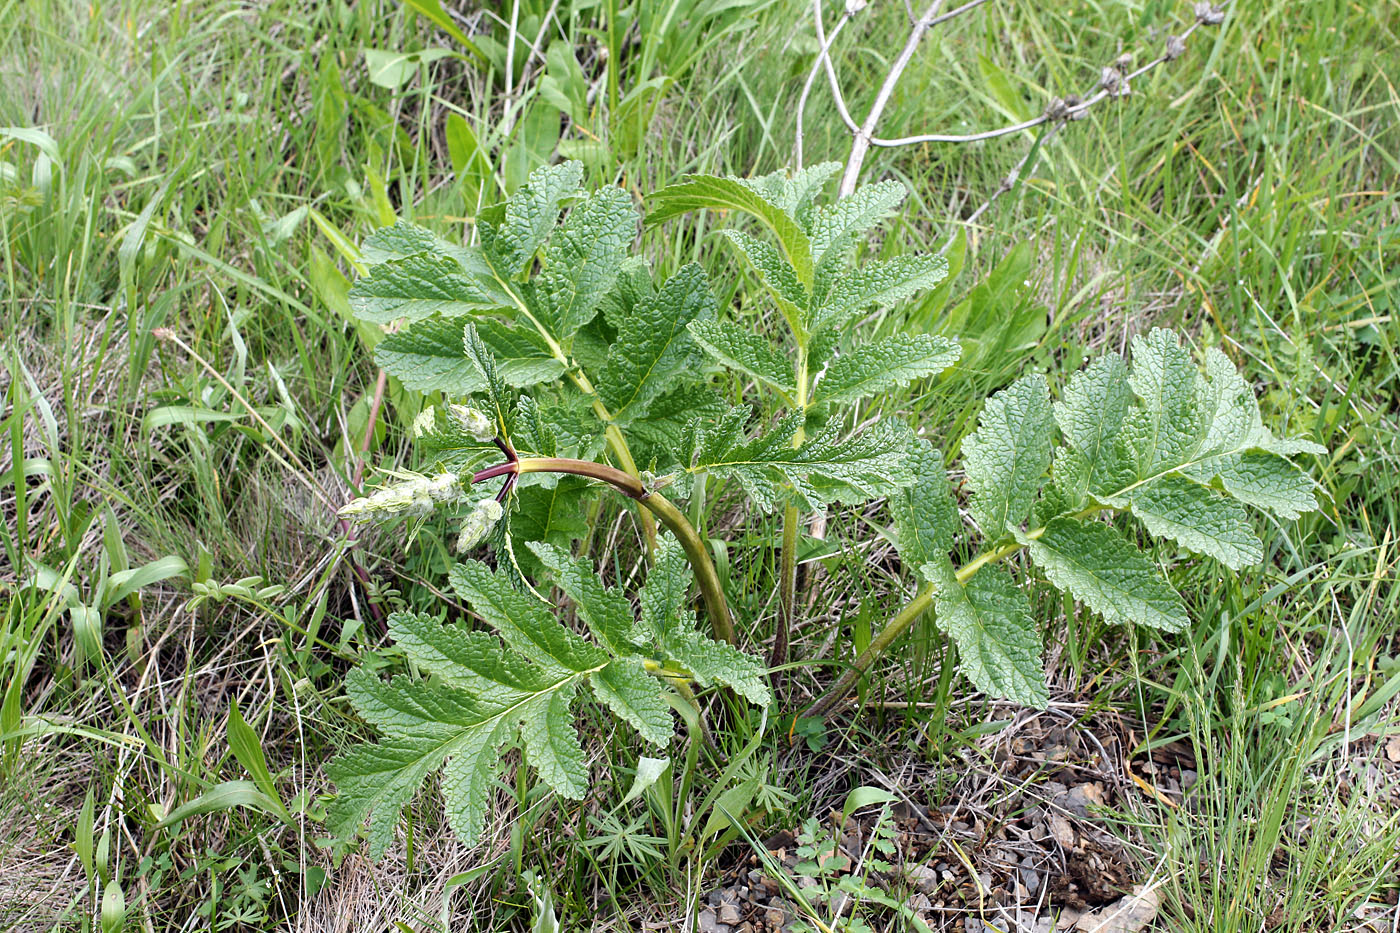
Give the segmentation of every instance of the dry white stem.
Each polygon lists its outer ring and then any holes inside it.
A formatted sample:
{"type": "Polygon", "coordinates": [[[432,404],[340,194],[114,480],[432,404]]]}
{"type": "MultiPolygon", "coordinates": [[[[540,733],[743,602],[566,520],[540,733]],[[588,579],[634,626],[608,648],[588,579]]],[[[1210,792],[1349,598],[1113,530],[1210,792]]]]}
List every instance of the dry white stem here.
{"type": "MultiPolygon", "coordinates": [[[[848,7],[827,37],[822,32],[820,0],[814,0],[816,27],[820,47],[818,55],[805,81],[797,104],[795,146],[795,169],[800,170],[803,166],[803,152],[805,125],[805,108],[818,73],[822,70],[824,63],[829,63],[829,49],[853,15],[848,7]]],[[[839,87],[833,82],[833,89],[839,96],[839,87]]],[[[844,108],[844,100],[837,105],[844,108]]]]}
{"type": "Polygon", "coordinates": [[[857,130],[838,193],[838,197],[845,197],[854,191],[864,159],[872,143],[875,129],[899,79],[911,60],[923,36],[929,27],[926,23],[936,15],[944,0],[933,0],[923,17],[915,23],[905,44],[878,91],[864,124],[857,130]]]}
{"type": "MultiPolygon", "coordinates": [[[[826,70],[838,111],[855,137],[837,196],[849,195],[855,189],[863,163],[871,147],[892,148],[929,143],[970,143],[1015,134],[1049,123],[1054,124],[1083,118],[1091,107],[1104,100],[1126,96],[1131,92],[1131,81],[1165,62],[1174,60],[1184,55],[1186,39],[1201,25],[1218,25],[1224,18],[1225,0],[1218,5],[1197,2],[1192,10],[1196,21],[1180,34],[1168,37],[1163,53],[1135,70],[1131,70],[1132,55],[1123,55],[1104,68],[1093,92],[1083,97],[1054,98],[1041,115],[1018,123],[970,134],[929,133],[895,138],[876,137],[875,130],[897,84],[923,37],[933,27],[981,5],[987,0],[973,0],[939,16],[942,0],[933,0],[923,16],[914,22],[908,39],[879,89],[864,124],[856,126],[846,107],[830,56],[831,42],[850,16],[849,12],[841,19],[828,40],[823,30],[821,0],[813,0],[814,17],[820,48],[818,64],[826,70]]],[[[1024,158],[989,199],[969,220],[979,217],[1001,193],[1011,188],[1028,160],[1024,158]]],[[[815,71],[815,65],[800,99],[797,150],[800,167],[802,116],[815,71]]]]}

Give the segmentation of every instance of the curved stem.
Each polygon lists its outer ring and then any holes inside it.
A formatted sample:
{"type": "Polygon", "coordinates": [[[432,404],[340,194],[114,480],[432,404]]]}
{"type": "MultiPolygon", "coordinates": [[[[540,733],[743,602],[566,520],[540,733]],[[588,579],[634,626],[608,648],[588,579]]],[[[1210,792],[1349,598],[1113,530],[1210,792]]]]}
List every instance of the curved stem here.
{"type": "Polygon", "coordinates": [[[733,624],[721,582],[704,543],[684,515],[662,495],[648,489],[637,477],[605,464],[566,458],[524,458],[512,465],[517,473],[568,473],[602,481],[642,505],[676,537],[692,567],[710,619],[715,638],[733,645],[736,641],[733,624]]]}

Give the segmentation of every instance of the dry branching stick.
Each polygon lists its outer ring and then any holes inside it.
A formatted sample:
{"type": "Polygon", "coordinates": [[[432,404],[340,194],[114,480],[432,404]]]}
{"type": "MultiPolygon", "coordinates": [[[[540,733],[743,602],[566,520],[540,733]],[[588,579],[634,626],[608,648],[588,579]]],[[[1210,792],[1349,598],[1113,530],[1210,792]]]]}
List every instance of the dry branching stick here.
{"type": "MultiPolygon", "coordinates": [[[[824,69],[839,114],[854,138],[838,194],[845,197],[855,189],[865,159],[871,147],[892,148],[929,143],[969,143],[1006,136],[1049,123],[1057,126],[1071,120],[1082,119],[1090,108],[1103,101],[1127,96],[1131,91],[1131,82],[1163,63],[1182,57],[1188,37],[1201,25],[1217,25],[1224,20],[1223,8],[1230,0],[1218,4],[1197,1],[1193,8],[1194,22],[1181,33],[1167,36],[1163,53],[1133,71],[1131,54],[1121,56],[1103,69],[1094,90],[1084,95],[1053,98],[1039,116],[1014,124],[970,134],[929,133],[895,138],[881,138],[874,133],[894,90],[922,40],[932,28],[984,4],[987,0],[973,0],[942,14],[943,0],[933,0],[921,18],[913,22],[908,39],[881,85],[863,124],[857,124],[849,111],[829,52],[838,34],[851,19],[867,5],[863,0],[847,0],[845,8],[829,37],[826,32],[821,0],[813,0],[814,23],[819,44],[818,60],[813,66],[798,101],[796,160],[801,167],[805,105],[818,69],[824,69]]],[[[972,219],[981,215],[1000,194],[1011,189],[1028,160],[1021,161],[972,219]]]]}

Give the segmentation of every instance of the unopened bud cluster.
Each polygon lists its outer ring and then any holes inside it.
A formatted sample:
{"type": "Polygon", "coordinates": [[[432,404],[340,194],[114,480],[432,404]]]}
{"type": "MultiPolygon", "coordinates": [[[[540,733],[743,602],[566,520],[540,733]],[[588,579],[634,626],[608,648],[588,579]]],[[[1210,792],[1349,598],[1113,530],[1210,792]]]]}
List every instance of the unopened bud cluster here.
{"type": "Polygon", "coordinates": [[[492,419],[485,413],[471,406],[454,403],[446,405],[448,414],[461,429],[478,441],[488,442],[493,440],[497,435],[496,425],[492,419]]]}
{"type": "Polygon", "coordinates": [[[432,477],[423,476],[382,487],[369,496],[357,498],[339,510],[338,515],[343,518],[359,522],[367,522],[399,516],[422,517],[430,514],[437,505],[461,501],[465,494],[465,489],[460,477],[453,473],[442,473],[432,477]]]}
{"type": "Polygon", "coordinates": [[[462,524],[457,543],[457,551],[466,552],[478,546],[504,514],[503,505],[494,499],[489,498],[479,501],[462,524]]]}

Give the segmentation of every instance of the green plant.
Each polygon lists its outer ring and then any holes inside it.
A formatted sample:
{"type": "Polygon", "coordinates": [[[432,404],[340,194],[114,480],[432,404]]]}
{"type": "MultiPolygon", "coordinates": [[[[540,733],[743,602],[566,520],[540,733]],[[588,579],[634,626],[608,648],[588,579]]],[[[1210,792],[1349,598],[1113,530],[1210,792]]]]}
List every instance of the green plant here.
{"type": "MultiPolygon", "coordinates": [[[[641,261],[626,258],[637,227],[637,212],[623,189],[608,186],[588,195],[581,194],[582,165],[569,162],[536,170],[514,196],[477,217],[480,245],[457,246],[423,228],[402,222],[369,236],[361,250],[369,271],[349,291],[350,307],[361,320],[379,325],[397,321],[403,325],[376,345],[375,360],[410,389],[463,396],[485,388],[480,375],[462,349],[463,322],[469,321],[507,386],[531,389],[529,437],[550,457],[563,449],[588,460],[601,453],[600,437],[622,471],[640,477],[638,463],[669,466],[677,439],[694,413],[718,410],[718,399],[692,375],[695,349],[685,328],[692,321],[713,319],[716,311],[703,270],[689,264],[658,287],[641,261]]],[[[541,541],[581,536],[577,521],[582,483],[550,483],[547,489],[523,493],[516,506],[541,541]]],[[[428,429],[446,466],[465,471],[495,450],[489,442],[471,443],[428,429]]],[[[650,547],[655,535],[653,520],[643,511],[639,516],[650,547]]]]}
{"type": "Polygon", "coordinates": [[[1000,563],[1023,550],[1051,584],[1113,623],[1132,623],[1177,633],[1190,624],[1185,605],[1157,565],[1130,537],[1164,538],[1186,552],[1207,556],[1234,570],[1262,561],[1265,552],[1245,509],[1247,505],[1288,521],[1317,508],[1313,481],[1289,458],[1326,450],[1307,438],[1277,438],[1264,424],[1253,392],[1221,349],[1205,349],[1203,373],[1174,334],[1160,329],[1134,339],[1132,371],[1118,354],[1107,353],[1073,376],[1054,402],[1044,375],[1026,375],[988,400],[975,431],[962,445],[974,529],[963,530],[942,454],[925,441],[915,442],[916,482],[891,502],[901,561],[921,579],[919,594],[893,617],[854,663],[802,716],[817,716],[833,707],[877,658],[929,608],[958,648],[962,670],[981,691],[1043,708],[1048,699],[1041,663],[1041,639],[1027,594],[1000,563]],[[965,539],[980,539],[984,546],[976,556],[955,569],[949,554],[965,539]]]}
{"type": "MultiPolygon", "coordinates": [[[[832,204],[816,204],[824,185],[841,169],[839,163],[825,163],[794,173],[779,172],[756,179],[694,175],[654,193],[647,224],[656,224],[688,212],[703,209],[739,211],[757,220],[774,236],[778,247],[737,230],[722,231],[758,273],[767,293],[787,327],[787,340],[774,342],[726,320],[696,321],[688,326],[694,339],[719,362],[777,396],[785,412],[764,453],[767,463],[778,457],[774,446],[788,445],[793,462],[826,455],[854,403],[940,372],[957,361],[961,348],[947,337],[907,333],[842,349],[841,337],[852,330],[859,315],[873,307],[886,308],[939,283],[947,276],[947,261],[937,255],[909,254],[852,267],[852,256],[869,230],[900,206],[907,192],[894,181],[871,184],[832,204]]],[[[780,664],[786,659],[788,636],[795,622],[797,563],[801,515],[835,502],[854,504],[906,485],[911,477],[902,472],[902,427],[887,419],[862,432],[850,446],[868,455],[870,481],[852,489],[793,482],[778,490],[745,486],[759,506],[783,505],[783,533],[778,587],[780,616],[770,662],[780,664]]],[[[727,470],[745,482],[743,466],[716,459],[712,469],[727,470]]]]}
{"type": "MultiPolygon", "coordinates": [[[[588,787],[584,754],[570,723],[570,708],[582,686],[650,743],[665,747],[672,735],[671,711],[663,696],[663,683],[694,705],[690,684],[727,686],[754,704],[766,706],[771,698],[761,665],[724,642],[734,640],[724,595],[704,547],[682,514],[652,487],[617,469],[589,461],[549,456],[520,456],[515,445],[526,438],[538,444],[543,432],[531,398],[521,398],[512,415],[495,362],[471,323],[464,326],[464,349],[487,396],[490,414],[463,406],[452,407],[453,420],[469,438],[496,446],[508,459],[465,478],[449,472],[406,480],[348,505],[341,514],[361,519],[422,514],[439,505],[467,502],[478,485],[503,476],[499,495],[474,499],[458,547],[470,550],[499,528],[520,478],[566,474],[601,480],[658,516],[676,538],[659,540],[652,568],[638,594],[639,618],[622,592],[605,587],[586,561],[549,542],[532,541],[530,549],[594,636],[590,643],[565,626],[509,561],[494,570],[479,561],[459,562],[450,573],[452,587],[501,638],[446,625],[426,614],[396,613],[389,618],[390,633],[410,662],[433,677],[424,683],[401,677],[387,683],[362,667],[351,673],[345,688],[357,711],[387,735],[378,745],[352,748],[327,768],[339,791],[328,817],[332,832],[349,839],[368,817],[371,855],[383,854],[402,809],[428,775],[442,769],[449,821],[461,839],[472,842],[480,835],[503,744],[517,742],[546,785],[564,797],[582,799],[588,787]],[[694,568],[718,641],[700,635],[686,606],[694,568]]],[[[498,552],[507,538],[497,533],[498,552]]]]}

